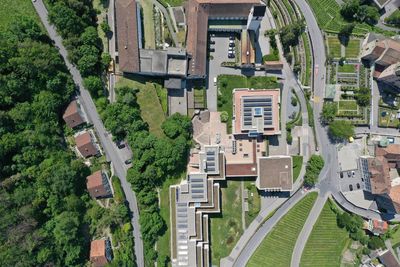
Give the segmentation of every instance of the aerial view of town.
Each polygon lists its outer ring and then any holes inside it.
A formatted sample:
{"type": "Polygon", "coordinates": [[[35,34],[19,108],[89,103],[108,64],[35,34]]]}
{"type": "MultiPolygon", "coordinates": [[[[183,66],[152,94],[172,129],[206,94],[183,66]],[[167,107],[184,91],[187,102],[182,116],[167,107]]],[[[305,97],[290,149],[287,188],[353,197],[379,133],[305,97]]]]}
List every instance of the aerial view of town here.
{"type": "Polygon", "coordinates": [[[132,267],[400,267],[400,0],[0,0],[0,267],[61,266],[132,267]]]}

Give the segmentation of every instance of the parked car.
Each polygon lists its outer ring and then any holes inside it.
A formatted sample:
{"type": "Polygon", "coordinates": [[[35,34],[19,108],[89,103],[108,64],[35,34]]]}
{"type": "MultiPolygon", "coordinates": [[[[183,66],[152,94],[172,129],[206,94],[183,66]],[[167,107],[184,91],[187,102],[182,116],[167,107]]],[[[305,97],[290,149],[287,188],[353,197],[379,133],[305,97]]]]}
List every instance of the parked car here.
{"type": "Polygon", "coordinates": [[[229,43],[229,47],[235,47],[235,43],[229,43]]]}
{"type": "Polygon", "coordinates": [[[210,47],[209,52],[215,52],[215,48],[211,48],[210,47]]]}
{"type": "Polygon", "coordinates": [[[350,184],[349,186],[349,190],[352,191],[353,191],[353,185],[350,184]]]}
{"type": "Polygon", "coordinates": [[[359,188],[360,190],[360,184],[358,183],[356,185],[358,190],[359,188]]]}
{"type": "Polygon", "coordinates": [[[116,144],[119,149],[125,148],[126,145],[125,144],[123,141],[117,141],[116,144]]]}
{"type": "Polygon", "coordinates": [[[215,40],[210,40],[209,44],[210,43],[211,44],[215,44],[215,40]]]}
{"type": "Polygon", "coordinates": [[[230,47],[229,46],[228,51],[234,53],[234,47],[230,47]]]}
{"type": "Polygon", "coordinates": [[[343,172],[340,172],[340,178],[343,178],[343,172]]]}
{"type": "Polygon", "coordinates": [[[132,160],[131,159],[127,159],[127,161],[126,159],[124,163],[127,165],[131,164],[132,162],[132,160]]]}
{"type": "Polygon", "coordinates": [[[235,54],[232,53],[228,53],[228,58],[235,58],[235,54]]]}
{"type": "Polygon", "coordinates": [[[352,171],[352,175],[354,178],[355,174],[355,171],[352,171]]]}
{"type": "Polygon", "coordinates": [[[350,179],[351,176],[351,172],[349,171],[348,170],[347,174],[350,179]]]}
{"type": "Polygon", "coordinates": [[[235,38],[232,34],[229,38],[229,40],[234,41],[235,39],[235,38]]]}

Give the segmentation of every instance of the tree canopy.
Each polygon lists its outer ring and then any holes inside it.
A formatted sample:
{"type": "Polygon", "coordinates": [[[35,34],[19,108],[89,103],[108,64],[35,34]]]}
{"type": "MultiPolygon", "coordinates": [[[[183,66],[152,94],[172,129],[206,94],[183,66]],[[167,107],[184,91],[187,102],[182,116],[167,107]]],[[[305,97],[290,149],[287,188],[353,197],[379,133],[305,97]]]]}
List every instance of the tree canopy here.
{"type": "Polygon", "coordinates": [[[342,120],[336,120],[329,124],[329,133],[333,139],[343,140],[348,138],[354,136],[355,131],[354,130],[354,126],[350,121],[342,120]]]}
{"type": "Polygon", "coordinates": [[[321,119],[323,123],[329,123],[333,122],[336,116],[337,112],[337,103],[333,102],[324,102],[324,103],[321,115],[321,119]]]}

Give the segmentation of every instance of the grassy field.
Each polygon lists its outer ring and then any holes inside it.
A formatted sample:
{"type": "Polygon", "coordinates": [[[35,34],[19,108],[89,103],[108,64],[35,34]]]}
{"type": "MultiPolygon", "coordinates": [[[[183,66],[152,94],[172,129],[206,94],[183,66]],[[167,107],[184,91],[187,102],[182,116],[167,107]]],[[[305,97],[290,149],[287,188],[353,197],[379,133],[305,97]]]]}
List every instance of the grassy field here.
{"type": "Polygon", "coordinates": [[[360,52],[360,40],[358,39],[350,39],[348,44],[346,48],[345,49],[345,57],[348,58],[357,58],[360,52]]]}
{"type": "Polygon", "coordinates": [[[291,209],[289,211],[275,226],[262,242],[250,259],[247,265],[249,267],[257,267],[261,266],[266,267],[285,267],[290,265],[293,250],[299,234],[317,197],[317,192],[312,192],[306,196],[291,209]]]}
{"type": "MultiPolygon", "coordinates": [[[[160,213],[165,222],[166,222],[167,226],[166,232],[158,239],[157,246],[157,251],[160,258],[164,256],[170,257],[170,208],[169,189],[170,185],[178,184],[185,174],[182,174],[182,177],[174,179],[170,179],[165,182],[160,190],[160,213]]],[[[171,266],[171,264],[168,265],[171,266]]]]}
{"type": "Polygon", "coordinates": [[[128,77],[120,77],[117,82],[116,88],[126,86],[139,89],[138,98],[138,103],[140,107],[141,113],[143,120],[149,124],[149,128],[151,132],[157,136],[163,136],[163,132],[161,128],[161,124],[165,119],[165,114],[163,110],[162,106],[157,95],[156,89],[154,85],[150,80],[146,80],[137,76],[132,75],[128,77]]]}
{"type": "Polygon", "coordinates": [[[348,234],[345,229],[342,229],[337,226],[336,218],[336,214],[331,210],[330,205],[334,205],[327,201],[316,223],[308,240],[301,259],[300,266],[309,267],[321,267],[340,266],[342,254],[349,240],[348,234]]]}
{"type": "Polygon", "coordinates": [[[212,264],[219,266],[220,259],[229,255],[229,254],[243,232],[242,221],[242,214],[241,193],[240,182],[234,181],[227,181],[227,186],[221,188],[222,213],[218,215],[212,215],[210,220],[211,244],[212,264]]]}
{"type": "Polygon", "coordinates": [[[257,216],[260,210],[261,204],[260,196],[256,187],[253,182],[249,181],[245,181],[244,185],[245,189],[248,189],[248,199],[249,211],[245,213],[245,219],[246,229],[250,224],[257,216]]]}
{"type": "Polygon", "coordinates": [[[31,1],[29,0],[1,0],[0,3],[0,29],[3,29],[8,26],[9,23],[14,21],[16,17],[20,16],[33,18],[34,19],[38,22],[40,22],[39,17],[38,17],[34,8],[31,1]]]}
{"type": "Polygon", "coordinates": [[[338,109],[341,110],[357,110],[357,102],[354,100],[340,100],[338,105],[338,109]]]}
{"type": "Polygon", "coordinates": [[[341,45],[339,39],[336,37],[328,37],[327,40],[328,40],[329,52],[330,55],[335,58],[340,58],[341,56],[341,45]]]}
{"type": "Polygon", "coordinates": [[[292,156],[293,172],[293,181],[294,183],[297,179],[300,173],[302,166],[303,160],[303,156],[292,156]]]}
{"type": "Polygon", "coordinates": [[[229,117],[227,124],[229,134],[231,132],[232,114],[233,110],[232,97],[232,93],[233,89],[238,88],[251,88],[258,89],[279,88],[279,84],[277,82],[276,77],[267,77],[263,76],[253,77],[248,78],[244,76],[234,75],[220,75],[217,82],[218,88],[218,111],[225,111],[228,113],[229,117]]]}
{"type": "Polygon", "coordinates": [[[340,65],[339,63],[338,68],[338,72],[347,73],[356,73],[356,65],[352,64],[346,64],[340,65]]]}
{"type": "Polygon", "coordinates": [[[155,28],[153,16],[153,10],[154,10],[152,2],[149,0],[140,0],[143,11],[143,15],[144,19],[143,23],[144,29],[144,47],[147,49],[155,49],[155,28]]]}

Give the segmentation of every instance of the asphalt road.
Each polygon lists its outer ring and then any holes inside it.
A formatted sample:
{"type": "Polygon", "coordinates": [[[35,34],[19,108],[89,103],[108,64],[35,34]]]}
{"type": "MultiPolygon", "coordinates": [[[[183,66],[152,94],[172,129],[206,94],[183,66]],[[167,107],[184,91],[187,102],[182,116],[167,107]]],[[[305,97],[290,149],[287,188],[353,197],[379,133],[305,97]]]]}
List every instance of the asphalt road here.
{"type": "Polygon", "coordinates": [[[84,89],[82,77],[77,69],[69,61],[67,57],[67,52],[64,46],[63,46],[61,37],[57,34],[55,29],[48,21],[48,13],[42,1],[43,0],[38,0],[33,4],[36,10],[51,39],[53,40],[64,60],[77,86],[79,86],[80,92],[79,99],[90,121],[93,125],[106,156],[108,160],[112,162],[116,175],[120,178],[123,189],[127,199],[132,216],[131,223],[133,227],[133,233],[135,240],[135,250],[137,265],[141,267],[144,266],[143,248],[143,244],[140,232],[139,221],[139,214],[135,194],[131,189],[130,185],[126,179],[126,175],[128,167],[124,163],[124,159],[113,141],[107,132],[100,118],[93,101],[88,91],[84,89]]]}

